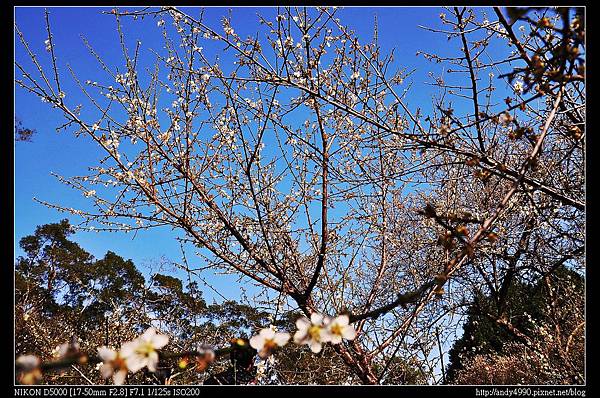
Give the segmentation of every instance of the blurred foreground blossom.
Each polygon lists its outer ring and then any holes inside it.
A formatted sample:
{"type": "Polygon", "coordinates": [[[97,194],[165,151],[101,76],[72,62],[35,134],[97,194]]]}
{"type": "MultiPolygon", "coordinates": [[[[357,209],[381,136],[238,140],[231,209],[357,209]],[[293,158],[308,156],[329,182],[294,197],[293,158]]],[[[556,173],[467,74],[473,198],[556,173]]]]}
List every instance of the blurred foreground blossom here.
{"type": "Polygon", "coordinates": [[[42,376],[41,370],[39,368],[41,361],[37,356],[33,355],[22,355],[16,359],[16,364],[21,368],[22,372],[19,377],[19,381],[21,384],[25,384],[29,385],[38,383],[41,380],[42,376]]]}
{"type": "Polygon", "coordinates": [[[116,351],[107,347],[98,347],[98,355],[102,362],[100,369],[101,374],[104,379],[106,379],[112,376],[115,385],[120,385],[124,383],[128,370],[126,363],[123,357],[116,351]]]}
{"type": "Polygon", "coordinates": [[[155,350],[162,348],[168,343],[169,339],[166,335],[158,334],[155,328],[151,327],[138,338],[130,342],[123,344],[120,354],[126,361],[127,368],[133,372],[136,372],[146,366],[150,372],[154,372],[158,363],[158,354],[155,350]]]}
{"type": "Polygon", "coordinates": [[[312,313],[310,320],[304,316],[296,321],[296,325],[298,329],[294,336],[294,342],[297,344],[307,344],[314,353],[320,352],[322,348],[322,344],[330,340],[330,336],[325,326],[325,322],[326,318],[321,314],[317,313],[312,313]]]}
{"type": "Polygon", "coordinates": [[[333,344],[340,344],[343,338],[347,340],[353,340],[356,336],[356,331],[353,326],[349,325],[349,319],[348,315],[341,315],[327,322],[327,331],[329,335],[330,341],[333,344]]]}
{"type": "Polygon", "coordinates": [[[250,344],[252,348],[256,349],[260,358],[265,359],[271,355],[272,351],[278,347],[282,347],[289,341],[290,337],[290,333],[281,332],[277,332],[271,328],[265,328],[260,331],[258,335],[253,336],[250,340],[250,344]]]}

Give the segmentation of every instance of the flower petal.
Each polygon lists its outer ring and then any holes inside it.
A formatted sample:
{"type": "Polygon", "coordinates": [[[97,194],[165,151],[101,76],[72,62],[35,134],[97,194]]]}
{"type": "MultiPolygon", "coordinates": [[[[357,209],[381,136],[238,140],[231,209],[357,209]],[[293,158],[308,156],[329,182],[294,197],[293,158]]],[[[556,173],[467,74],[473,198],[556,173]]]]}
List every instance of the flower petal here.
{"type": "Polygon", "coordinates": [[[320,341],[324,343],[326,342],[330,342],[332,339],[332,338],[334,335],[330,333],[327,329],[321,329],[320,334],[320,341]]]}
{"type": "Polygon", "coordinates": [[[294,335],[294,342],[297,344],[304,344],[307,338],[307,331],[305,330],[298,330],[294,335]]]}
{"type": "Polygon", "coordinates": [[[291,337],[289,333],[285,333],[283,332],[281,333],[277,333],[274,338],[275,343],[279,346],[284,346],[289,341],[290,337],[291,337]]]}
{"type": "Polygon", "coordinates": [[[265,343],[265,338],[259,334],[254,336],[250,339],[250,346],[255,349],[258,350],[262,349],[265,343]]]}
{"type": "Polygon", "coordinates": [[[311,321],[313,325],[320,325],[322,324],[324,320],[324,316],[322,314],[318,313],[312,313],[311,316],[311,321]]]}
{"type": "Polygon", "coordinates": [[[352,340],[356,337],[357,333],[355,329],[351,326],[350,325],[344,328],[343,327],[342,334],[343,338],[347,339],[348,340],[352,340]]]}
{"type": "Polygon", "coordinates": [[[266,339],[273,339],[275,336],[275,332],[274,330],[269,328],[264,328],[266,329],[262,329],[259,334],[266,339]]]}
{"type": "Polygon", "coordinates": [[[138,344],[138,341],[134,340],[134,341],[127,342],[122,345],[120,352],[120,354],[122,358],[127,358],[133,355],[138,344]]]}
{"type": "Polygon", "coordinates": [[[152,339],[156,333],[156,329],[153,327],[149,327],[140,337],[140,339],[147,341],[152,341],[152,339]]]}
{"type": "Polygon", "coordinates": [[[103,379],[106,379],[112,376],[113,374],[113,367],[109,364],[105,363],[101,366],[100,371],[101,375],[103,379]]]}
{"type": "Polygon", "coordinates": [[[114,385],[120,385],[124,384],[125,379],[127,375],[127,371],[125,370],[121,370],[113,374],[113,381],[114,385]]]}
{"type": "Polygon", "coordinates": [[[98,354],[99,358],[101,358],[103,362],[110,361],[114,360],[117,356],[117,352],[116,351],[104,346],[98,348],[98,354]]]}
{"type": "Polygon", "coordinates": [[[329,341],[333,344],[340,344],[342,341],[342,336],[335,334],[330,334],[330,336],[329,341]]]}
{"type": "Polygon", "coordinates": [[[145,366],[146,366],[147,362],[146,358],[139,355],[135,355],[128,356],[126,359],[126,365],[129,370],[133,373],[137,372],[145,366]]]}
{"type": "Polygon", "coordinates": [[[22,355],[17,358],[16,363],[20,365],[27,371],[35,369],[40,363],[41,362],[39,358],[37,356],[33,355],[22,355]]]}
{"type": "Polygon", "coordinates": [[[312,352],[317,353],[319,353],[320,352],[322,348],[322,344],[319,342],[315,341],[311,341],[309,345],[312,352]]]}
{"type": "Polygon", "coordinates": [[[163,347],[167,344],[168,344],[169,338],[168,336],[161,334],[157,334],[152,337],[151,341],[153,345],[156,349],[159,349],[163,347]]]}
{"type": "Polygon", "coordinates": [[[347,315],[341,315],[336,318],[335,317],[335,322],[339,325],[341,326],[345,326],[349,325],[349,316],[347,315]]]}
{"type": "Polygon", "coordinates": [[[296,322],[296,326],[299,330],[303,330],[308,329],[311,325],[311,323],[309,319],[305,317],[300,317],[296,322]]]}
{"type": "Polygon", "coordinates": [[[153,351],[154,352],[149,353],[147,359],[147,366],[149,371],[151,372],[155,372],[159,360],[157,352],[153,351]]]}

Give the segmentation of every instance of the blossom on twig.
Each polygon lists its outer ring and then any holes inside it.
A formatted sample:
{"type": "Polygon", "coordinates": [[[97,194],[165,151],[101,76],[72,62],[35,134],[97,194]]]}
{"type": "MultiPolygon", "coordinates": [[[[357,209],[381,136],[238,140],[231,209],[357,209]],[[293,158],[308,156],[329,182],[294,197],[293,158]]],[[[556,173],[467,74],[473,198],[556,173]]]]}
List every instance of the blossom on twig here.
{"type": "Polygon", "coordinates": [[[277,332],[271,328],[265,328],[260,331],[258,335],[253,336],[250,340],[251,347],[257,350],[258,354],[261,359],[266,359],[272,353],[275,348],[284,346],[290,339],[290,334],[283,332],[277,332]]]}

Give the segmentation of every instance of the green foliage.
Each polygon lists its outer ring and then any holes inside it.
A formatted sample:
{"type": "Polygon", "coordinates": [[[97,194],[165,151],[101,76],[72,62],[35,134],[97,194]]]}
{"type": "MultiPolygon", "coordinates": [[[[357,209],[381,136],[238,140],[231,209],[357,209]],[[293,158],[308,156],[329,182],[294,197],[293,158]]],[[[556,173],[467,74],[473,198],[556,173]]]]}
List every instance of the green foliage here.
{"type": "Polygon", "coordinates": [[[509,331],[495,320],[501,317],[510,320],[510,324],[534,344],[543,345],[539,332],[540,326],[558,325],[559,328],[567,329],[573,318],[583,314],[583,307],[569,303],[574,297],[584,297],[584,278],[577,273],[561,265],[545,278],[541,278],[536,284],[530,284],[516,279],[509,287],[503,307],[492,297],[477,293],[468,309],[468,317],[463,329],[463,336],[455,342],[449,353],[450,362],[446,372],[446,381],[452,383],[459,372],[471,366],[471,360],[476,356],[503,355],[507,353],[507,349],[523,343],[523,338],[509,331]],[[553,308],[563,308],[558,313],[550,311],[550,301],[553,308]],[[504,313],[499,313],[498,307],[504,308],[504,313]]]}

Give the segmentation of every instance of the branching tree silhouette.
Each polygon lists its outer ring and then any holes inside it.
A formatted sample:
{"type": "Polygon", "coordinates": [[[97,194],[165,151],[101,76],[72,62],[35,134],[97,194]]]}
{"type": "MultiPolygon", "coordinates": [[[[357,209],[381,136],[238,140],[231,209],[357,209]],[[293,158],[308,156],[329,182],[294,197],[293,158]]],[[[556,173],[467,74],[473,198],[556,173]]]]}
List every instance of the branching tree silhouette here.
{"type": "MultiPolygon", "coordinates": [[[[171,7],[113,10],[124,66],[112,67],[93,46],[94,38],[84,42],[106,76],[103,81],[87,81],[68,68],[87,99],[84,112],[61,87],[60,44],[53,41],[48,13],[48,51],[52,67],[44,69],[18,27],[15,32],[31,59],[16,61],[19,86],[41,98],[65,116],[65,127],[96,143],[106,156],[87,176],[58,177],[60,181],[84,193],[95,210],[74,209],[62,204],[41,203],[82,218],[80,227],[106,231],[127,231],[168,226],[186,235],[182,242],[194,247],[203,266],[235,273],[268,292],[281,296],[285,309],[332,314],[347,312],[358,332],[356,340],[333,346],[336,360],[345,363],[351,382],[417,381],[414,370],[421,369],[429,382],[439,383],[443,356],[471,302],[480,293],[498,305],[492,320],[513,334],[525,334],[509,311],[509,294],[521,276],[537,284],[563,265],[583,271],[585,190],[584,179],[585,121],[585,28],[582,8],[530,8],[477,10],[450,6],[440,15],[444,29],[427,28],[447,39],[456,56],[419,53],[433,62],[445,64],[445,74],[432,77],[435,96],[429,110],[411,104],[410,73],[396,64],[394,54],[383,54],[376,35],[366,43],[338,18],[339,8],[283,8],[272,18],[259,17],[261,31],[254,36],[240,36],[229,16],[218,22],[171,7]],[[122,25],[151,18],[164,35],[164,49],[156,53],[156,66],[145,75],[141,68],[142,45],[128,46],[122,25]]],[[[165,276],[154,281],[175,300],[180,290],[165,276]]],[[[271,303],[273,314],[282,303],[271,303]]]]}

